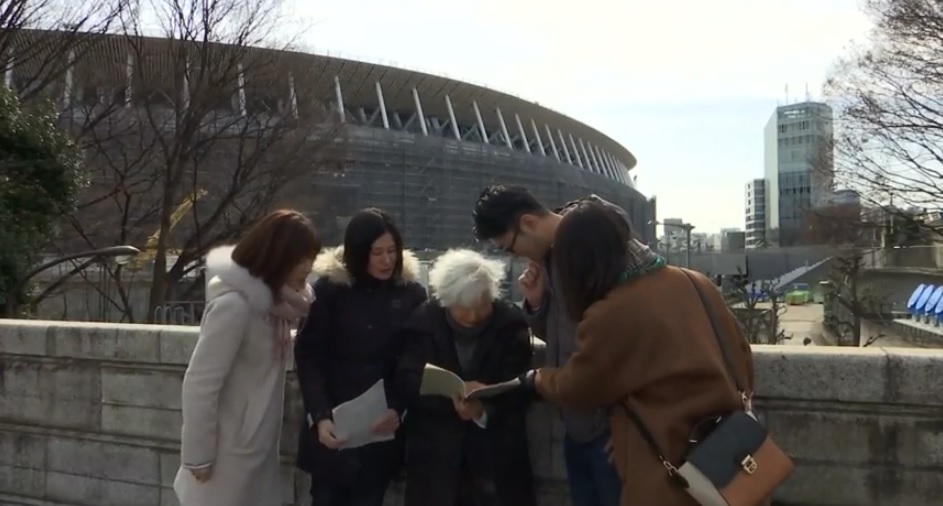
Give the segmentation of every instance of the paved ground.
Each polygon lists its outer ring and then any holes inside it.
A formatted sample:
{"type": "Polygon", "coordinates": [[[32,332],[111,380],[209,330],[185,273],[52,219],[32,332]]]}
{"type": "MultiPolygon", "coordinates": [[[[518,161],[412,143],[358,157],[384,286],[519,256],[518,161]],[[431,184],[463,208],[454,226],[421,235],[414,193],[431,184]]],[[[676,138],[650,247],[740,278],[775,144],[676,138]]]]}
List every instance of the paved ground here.
{"type": "Polygon", "coordinates": [[[825,344],[822,338],[822,325],[823,317],[822,304],[810,304],[799,306],[785,305],[785,311],[780,317],[781,328],[787,338],[782,344],[804,346],[804,339],[809,338],[813,340],[809,345],[820,345],[825,344]]]}
{"type": "MultiPolygon", "coordinates": [[[[823,318],[823,306],[819,304],[809,304],[805,305],[785,305],[786,310],[780,318],[781,327],[787,338],[782,344],[787,345],[795,345],[802,346],[805,338],[813,339],[811,345],[830,345],[828,338],[826,338],[822,324],[823,318]]],[[[891,333],[884,329],[865,323],[862,332],[862,341],[866,341],[871,337],[885,333],[871,346],[892,347],[930,347],[915,344],[898,335],[891,333]]],[[[769,307],[768,304],[758,304],[758,307],[769,307]]]]}
{"type": "Polygon", "coordinates": [[[931,348],[936,349],[943,348],[943,342],[916,342],[912,339],[907,339],[895,333],[887,331],[885,328],[877,327],[872,324],[865,323],[863,326],[863,339],[868,336],[879,336],[883,333],[885,335],[877,339],[872,346],[885,347],[931,348]]]}

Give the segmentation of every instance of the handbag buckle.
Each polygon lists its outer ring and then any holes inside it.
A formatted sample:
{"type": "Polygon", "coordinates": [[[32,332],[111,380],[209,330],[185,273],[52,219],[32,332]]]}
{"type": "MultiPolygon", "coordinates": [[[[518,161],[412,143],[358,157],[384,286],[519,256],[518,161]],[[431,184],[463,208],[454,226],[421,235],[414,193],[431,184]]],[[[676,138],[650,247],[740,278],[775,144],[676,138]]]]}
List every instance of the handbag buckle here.
{"type": "Polygon", "coordinates": [[[741,462],[741,467],[748,475],[752,475],[756,472],[758,465],[754,458],[750,455],[747,455],[741,462]]]}

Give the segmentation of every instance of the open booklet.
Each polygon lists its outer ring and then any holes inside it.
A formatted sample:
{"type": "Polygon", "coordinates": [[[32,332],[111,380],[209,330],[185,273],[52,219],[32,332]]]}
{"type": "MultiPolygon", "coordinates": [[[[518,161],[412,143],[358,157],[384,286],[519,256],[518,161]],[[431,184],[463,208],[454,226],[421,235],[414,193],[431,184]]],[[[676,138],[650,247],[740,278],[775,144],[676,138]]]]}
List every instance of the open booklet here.
{"type": "Polygon", "coordinates": [[[515,389],[521,386],[520,382],[517,378],[507,381],[482,387],[470,391],[466,390],[464,381],[455,373],[431,364],[426,364],[420,389],[420,395],[437,395],[449,398],[459,397],[473,400],[489,398],[515,389]]]}

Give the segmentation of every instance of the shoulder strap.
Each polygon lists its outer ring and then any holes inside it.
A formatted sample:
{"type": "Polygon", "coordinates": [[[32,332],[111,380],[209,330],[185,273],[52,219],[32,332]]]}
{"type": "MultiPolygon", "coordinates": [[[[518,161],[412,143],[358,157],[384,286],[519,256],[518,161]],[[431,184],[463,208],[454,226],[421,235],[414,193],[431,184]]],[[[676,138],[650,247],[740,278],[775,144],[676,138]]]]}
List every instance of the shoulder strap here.
{"type": "MultiPolygon", "coordinates": [[[[702,289],[687,270],[680,269],[688,279],[697,293],[703,308],[709,319],[716,342],[720,350],[726,371],[733,381],[744,404],[744,409],[749,409],[749,400],[748,395],[739,381],[730,359],[726,344],[719,330],[715,315],[702,289]]],[[[677,468],[667,459],[651,432],[639,416],[630,406],[630,399],[626,398],[619,403],[630,420],[664,467],[675,485],[686,488],[689,484],[678,472],[677,468]]]]}
{"type": "Polygon", "coordinates": [[[720,350],[724,364],[726,370],[741,396],[745,396],[747,392],[738,377],[729,354],[726,341],[719,329],[715,312],[709,302],[702,288],[694,279],[688,271],[684,269],[680,269],[685,275],[691,283],[698,295],[710,322],[715,340],[720,350]]]}
{"type": "Polygon", "coordinates": [[[686,479],[679,474],[678,470],[664,455],[664,453],[646,425],[639,416],[629,405],[629,399],[627,398],[619,403],[628,417],[667,472],[674,484],[686,489],[688,485],[686,479]]]}

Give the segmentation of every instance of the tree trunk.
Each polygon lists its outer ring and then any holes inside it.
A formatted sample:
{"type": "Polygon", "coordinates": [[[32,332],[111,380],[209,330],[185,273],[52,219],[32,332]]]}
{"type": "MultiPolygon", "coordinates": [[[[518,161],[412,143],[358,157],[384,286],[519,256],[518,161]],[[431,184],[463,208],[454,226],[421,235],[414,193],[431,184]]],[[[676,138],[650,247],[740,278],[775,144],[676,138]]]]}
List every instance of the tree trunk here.
{"type": "Polygon", "coordinates": [[[154,263],[152,271],[152,278],[145,321],[149,323],[155,323],[155,312],[157,308],[163,306],[166,300],[167,284],[167,267],[166,248],[171,222],[171,217],[174,207],[174,192],[168,177],[168,181],[165,185],[162,203],[160,226],[154,259],[154,263]]]}
{"type": "Polygon", "coordinates": [[[852,329],[854,342],[855,346],[860,348],[862,345],[862,321],[861,317],[857,314],[853,315],[852,329]]]}
{"type": "Polygon", "coordinates": [[[779,313],[779,305],[778,296],[770,291],[770,302],[771,307],[769,319],[769,335],[767,340],[767,344],[778,344],[779,336],[779,323],[778,319],[779,313]]]}
{"type": "Polygon", "coordinates": [[[861,336],[861,305],[859,301],[858,290],[858,264],[855,263],[850,274],[850,281],[849,283],[852,312],[852,337],[855,346],[860,348],[862,343],[861,336]]]}

